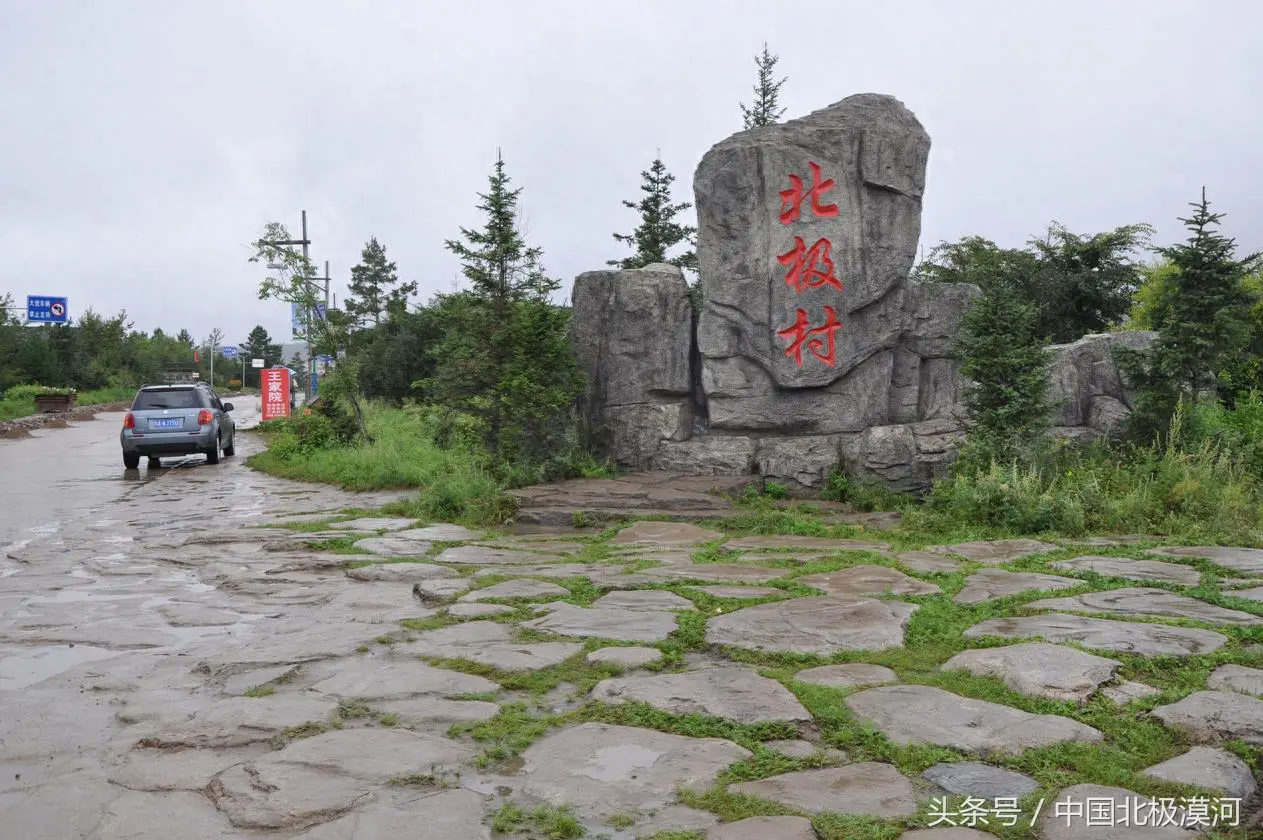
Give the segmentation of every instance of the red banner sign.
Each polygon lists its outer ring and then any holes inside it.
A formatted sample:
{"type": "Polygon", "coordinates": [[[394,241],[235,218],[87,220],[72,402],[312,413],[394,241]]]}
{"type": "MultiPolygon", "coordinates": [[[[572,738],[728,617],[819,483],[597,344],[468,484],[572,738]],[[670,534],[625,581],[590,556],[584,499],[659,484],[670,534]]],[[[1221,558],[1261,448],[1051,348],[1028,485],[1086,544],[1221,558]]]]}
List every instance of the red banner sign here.
{"type": "Polygon", "coordinates": [[[290,373],[288,369],[281,368],[260,369],[262,396],[262,420],[266,421],[286,418],[290,417],[290,373]]]}

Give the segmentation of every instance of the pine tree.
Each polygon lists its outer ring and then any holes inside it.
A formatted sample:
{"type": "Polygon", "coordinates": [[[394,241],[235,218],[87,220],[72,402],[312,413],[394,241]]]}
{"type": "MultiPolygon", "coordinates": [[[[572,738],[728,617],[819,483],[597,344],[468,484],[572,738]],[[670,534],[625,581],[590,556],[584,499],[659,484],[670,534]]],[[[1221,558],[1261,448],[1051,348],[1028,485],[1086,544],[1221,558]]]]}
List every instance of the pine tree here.
{"type": "Polygon", "coordinates": [[[982,296],[960,319],[961,330],[956,340],[953,354],[962,362],[961,373],[969,382],[962,396],[972,451],[986,459],[1008,461],[1020,457],[1039,443],[1048,421],[1050,406],[1047,394],[1050,360],[1039,332],[1039,313],[1036,307],[1003,287],[994,286],[985,290],[982,296]]]}
{"type": "Polygon", "coordinates": [[[778,106],[779,90],[788,77],[784,77],[775,82],[773,72],[779,57],[769,53],[765,42],[762,53],[754,59],[758,72],[758,82],[753,89],[754,99],[752,106],[741,105],[745,129],[777,123],[786,109],[778,106]]]}
{"type": "Polygon", "coordinates": [[[1235,241],[1212,230],[1224,215],[1210,212],[1203,188],[1201,202],[1189,202],[1195,210],[1191,217],[1179,219],[1191,231],[1188,240],[1181,244],[1155,250],[1171,264],[1174,273],[1166,279],[1154,307],[1163,314],[1156,341],[1144,354],[1121,352],[1124,369],[1135,384],[1139,394],[1130,425],[1133,432],[1144,437],[1165,433],[1180,404],[1193,403],[1217,393],[1220,374],[1246,349],[1251,340],[1251,305],[1255,302],[1244,281],[1260,261],[1257,253],[1238,260],[1235,256],[1235,241]]]}
{"type": "Polygon", "coordinates": [[[671,185],[675,179],[667,170],[659,155],[652,163],[649,170],[642,172],[642,191],[646,195],[638,202],[623,200],[624,207],[640,212],[641,223],[631,235],[613,234],[615,239],[635,249],[635,255],[619,260],[610,260],[607,264],[625,269],[639,268],[656,263],[668,263],[684,268],[696,268],[697,260],[695,251],[690,250],[669,259],[666,252],[682,243],[693,245],[697,228],[679,224],[674,218],[681,212],[689,209],[694,205],[686,202],[675,204],[671,203],[671,185]]]}
{"type": "MultiPolygon", "coordinates": [[[[264,359],[264,367],[272,367],[280,363],[283,357],[281,344],[273,342],[267,330],[261,325],[256,325],[250,332],[246,340],[240,347],[240,352],[250,359],[264,359]]],[[[258,383],[259,373],[255,370],[254,375],[256,386],[258,383]]]]}
{"type": "Polygon", "coordinates": [[[357,327],[380,326],[383,315],[400,311],[405,307],[408,297],[417,292],[417,284],[413,282],[401,284],[398,278],[396,263],[387,260],[386,249],[375,237],[371,237],[362,250],[361,263],[351,269],[350,294],[344,302],[344,311],[357,327]]]}

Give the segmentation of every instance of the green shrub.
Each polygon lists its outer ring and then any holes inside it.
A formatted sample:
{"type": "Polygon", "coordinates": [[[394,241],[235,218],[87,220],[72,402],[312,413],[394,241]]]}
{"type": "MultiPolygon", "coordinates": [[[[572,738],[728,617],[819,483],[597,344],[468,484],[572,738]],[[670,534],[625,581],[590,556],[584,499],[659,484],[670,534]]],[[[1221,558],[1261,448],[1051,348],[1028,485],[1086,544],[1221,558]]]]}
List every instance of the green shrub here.
{"type": "Polygon", "coordinates": [[[861,512],[901,510],[910,504],[911,498],[881,485],[863,483],[847,476],[838,470],[831,472],[824,488],[821,492],[821,499],[847,504],[855,510],[861,512]]]}
{"type": "Polygon", "coordinates": [[[1255,481],[1263,483],[1263,391],[1255,390],[1240,395],[1231,410],[1216,401],[1207,401],[1194,407],[1190,413],[1187,431],[1187,439],[1194,447],[1209,441],[1224,451],[1232,453],[1240,457],[1244,469],[1255,481]]]}

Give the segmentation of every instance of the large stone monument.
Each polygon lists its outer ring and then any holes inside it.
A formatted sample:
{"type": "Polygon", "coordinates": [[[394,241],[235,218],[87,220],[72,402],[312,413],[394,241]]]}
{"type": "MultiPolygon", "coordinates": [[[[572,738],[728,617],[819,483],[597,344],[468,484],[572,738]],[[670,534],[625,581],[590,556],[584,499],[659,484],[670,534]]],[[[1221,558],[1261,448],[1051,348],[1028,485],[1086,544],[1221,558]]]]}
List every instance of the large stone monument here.
{"type": "MultiPolygon", "coordinates": [[[[706,473],[760,473],[797,489],[818,487],[833,467],[907,491],[923,490],[949,463],[962,440],[959,365],[950,355],[958,318],[979,291],[971,285],[917,283],[909,280],[920,236],[920,219],[930,138],[915,116],[892,96],[856,95],[795,121],[741,131],[707,151],[694,176],[702,305],[695,320],[684,276],[673,266],[583,273],[575,281],[572,337],[578,358],[590,381],[583,407],[591,424],[608,432],[609,452],[622,466],[706,473]]],[[[1053,390],[1063,404],[1055,420],[1080,438],[1105,431],[1129,405],[1107,351],[1113,337],[1096,337],[1089,348],[1072,345],[1074,362],[1058,361],[1053,390]]],[[[1128,342],[1145,342],[1147,335],[1133,332],[1128,342]]]]}

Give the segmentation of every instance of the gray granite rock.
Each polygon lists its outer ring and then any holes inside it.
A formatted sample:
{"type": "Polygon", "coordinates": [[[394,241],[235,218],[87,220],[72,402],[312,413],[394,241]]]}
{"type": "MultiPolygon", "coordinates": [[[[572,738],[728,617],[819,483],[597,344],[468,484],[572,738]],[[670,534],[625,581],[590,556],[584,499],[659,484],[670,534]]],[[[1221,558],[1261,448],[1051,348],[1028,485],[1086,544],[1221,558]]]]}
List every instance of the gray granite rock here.
{"type": "Polygon", "coordinates": [[[347,521],[335,523],[328,526],[330,530],[347,530],[376,531],[383,530],[396,531],[407,528],[413,524],[414,520],[405,518],[365,517],[347,521]]]}
{"type": "Polygon", "coordinates": [[[580,817],[602,819],[614,814],[642,812],[671,804],[679,787],[700,792],[708,789],[727,766],[750,756],[749,751],[727,740],[715,738],[693,738],[634,727],[589,723],[569,727],[545,736],[522,753],[521,793],[555,805],[570,804],[580,817]]]}
{"type": "Polygon", "coordinates": [[[903,646],[905,627],[918,606],[896,601],[853,600],[824,596],[772,602],[744,608],[709,620],[705,637],[708,643],[757,650],[828,654],[841,650],[879,650],[903,646]]]}
{"type": "Polygon", "coordinates": [[[440,659],[463,659],[507,671],[536,670],[556,665],[581,652],[582,645],[570,643],[552,642],[521,643],[512,641],[511,627],[487,621],[473,621],[419,633],[415,641],[397,644],[391,650],[395,656],[419,656],[440,659]]]}
{"type": "Polygon", "coordinates": [[[546,581],[521,579],[507,581],[470,592],[458,599],[463,602],[478,602],[491,599],[503,599],[565,596],[569,591],[563,587],[546,581]]]}
{"type": "Polygon", "coordinates": [[[465,592],[471,587],[471,581],[467,578],[426,579],[413,584],[412,592],[417,601],[426,602],[444,601],[465,592]]]}
{"type": "Polygon", "coordinates": [[[332,674],[311,686],[310,690],[314,694],[336,699],[386,700],[405,699],[420,695],[447,696],[496,692],[500,689],[499,685],[483,677],[429,666],[419,661],[393,658],[361,657],[339,661],[331,666],[332,674]]]}
{"type": "Polygon", "coordinates": [[[1198,620],[1215,624],[1246,626],[1263,625],[1263,617],[1240,611],[1217,607],[1196,599],[1172,593],[1161,588],[1133,587],[1099,592],[1091,592],[1069,597],[1039,600],[1026,605],[1031,610],[1049,610],[1061,612],[1081,612],[1104,613],[1132,616],[1162,617],[1198,620]]]}
{"type": "Polygon", "coordinates": [[[1218,566],[1247,574],[1263,574],[1263,549],[1216,546],[1166,546],[1147,550],[1146,553],[1165,557],[1205,559],[1218,566]]]}
{"type": "Polygon", "coordinates": [[[749,586],[735,586],[717,585],[703,586],[699,585],[692,588],[718,598],[754,599],[782,594],[783,590],[769,587],[749,586]]]}
{"type": "Polygon", "coordinates": [[[703,832],[720,827],[719,817],[712,813],[680,805],[672,805],[657,811],[645,820],[634,825],[631,830],[633,838],[647,838],[665,832],[703,832]]]}
{"type": "Polygon", "coordinates": [[[1031,591],[1047,591],[1067,589],[1082,586],[1082,581],[1069,578],[1030,572],[1010,572],[1002,569],[988,568],[971,575],[966,580],[966,586],[952,599],[958,604],[974,604],[1011,596],[1031,591]]]}
{"type": "Polygon", "coordinates": [[[736,538],[726,542],[723,547],[732,550],[766,550],[828,552],[843,550],[859,550],[884,551],[889,549],[888,543],[852,539],[789,535],[776,535],[774,536],[751,536],[736,538]]]}
{"type": "Polygon", "coordinates": [[[940,666],[943,670],[962,669],[976,675],[998,677],[1008,688],[1022,694],[1083,703],[1103,684],[1112,680],[1122,663],[1059,645],[1034,642],[1004,647],[968,650],[957,654],[940,666]]]}
{"type": "Polygon", "coordinates": [[[1165,582],[1188,586],[1197,586],[1200,581],[1200,573],[1195,567],[1155,560],[1137,560],[1121,557],[1093,556],[1089,555],[1050,563],[1053,568],[1071,571],[1096,573],[1104,577],[1119,577],[1134,580],[1165,582]]]}
{"type": "Polygon", "coordinates": [[[480,539],[484,536],[483,532],[469,529],[463,526],[452,524],[435,524],[433,525],[394,532],[391,537],[399,538],[439,542],[446,541],[466,541],[480,539]]]}
{"type": "Polygon", "coordinates": [[[659,610],[631,609],[604,606],[582,607],[563,602],[540,605],[539,610],[548,610],[548,615],[522,623],[522,627],[550,632],[565,636],[598,638],[622,641],[662,641],[677,629],[677,619],[674,613],[659,610]]]}
{"type": "Polygon", "coordinates": [[[1183,754],[1143,770],[1141,774],[1173,783],[1189,785],[1217,791],[1231,798],[1249,799],[1258,787],[1250,767],[1236,755],[1225,750],[1206,747],[1194,747],[1183,754]]]}
{"type": "Polygon", "coordinates": [[[1040,637],[1051,643],[1075,642],[1085,647],[1120,652],[1128,652],[1148,656],[1186,656],[1213,652],[1228,643],[1227,637],[1210,630],[1169,626],[1161,624],[1120,621],[1062,614],[1049,614],[1012,618],[989,619],[964,631],[965,638],[980,638],[993,635],[1007,638],[1040,637]]]}
{"type": "Polygon", "coordinates": [[[927,573],[951,573],[957,571],[963,562],[942,555],[926,551],[910,551],[898,553],[896,558],[900,564],[912,570],[927,573]]]}
{"type": "Polygon", "coordinates": [[[356,549],[373,554],[394,557],[420,557],[425,555],[431,547],[431,543],[392,536],[385,537],[370,537],[358,540],[354,544],[356,549]]]}
{"type": "Polygon", "coordinates": [[[811,721],[811,715],[781,683],[761,676],[750,668],[738,666],[721,666],[677,673],[614,678],[601,681],[592,691],[591,696],[603,702],[618,704],[629,701],[641,702],[677,715],[700,714],[729,719],[741,723],[757,723],[777,721],[804,723],[811,721]]]}
{"type": "Polygon", "coordinates": [[[1035,791],[1040,786],[1035,779],[1017,772],[978,762],[961,761],[936,764],[923,772],[922,776],[949,794],[987,799],[1021,798],[1035,791]]]}
{"type": "Polygon", "coordinates": [[[1100,743],[1104,738],[1097,730],[1067,718],[1053,715],[1036,715],[998,704],[959,696],[937,688],[915,685],[899,685],[867,689],[847,697],[845,702],[856,717],[873,725],[898,745],[932,744],[985,754],[1019,752],[1025,749],[1067,742],[1100,743]]]}
{"type": "Polygon", "coordinates": [[[346,576],[354,580],[400,583],[412,583],[423,580],[432,579],[453,578],[458,576],[454,569],[427,563],[400,562],[376,564],[350,569],[346,572],[346,576]]]}
{"type": "Polygon", "coordinates": [[[1244,666],[1226,664],[1218,667],[1209,677],[1207,681],[1207,689],[1229,691],[1263,698],[1263,669],[1252,668],[1244,666]]]}
{"type": "Polygon", "coordinates": [[[1126,681],[1114,686],[1106,686],[1100,690],[1100,694],[1110,700],[1121,705],[1162,693],[1159,689],[1138,682],[1126,681]]]}
{"type": "Polygon", "coordinates": [[[706,840],[816,840],[816,834],[809,819],[795,816],[756,816],[728,823],[711,829],[707,832],[706,840]]]}
{"type": "Polygon", "coordinates": [[[849,597],[870,595],[878,596],[889,593],[893,595],[928,595],[941,593],[941,589],[936,585],[918,580],[889,567],[876,565],[860,565],[833,572],[822,573],[798,578],[798,582],[824,591],[830,595],[849,597]]]}
{"type": "Polygon", "coordinates": [[[1000,540],[980,541],[933,547],[926,549],[932,553],[954,554],[984,565],[1001,565],[1024,557],[1056,550],[1059,546],[1030,539],[1004,539],[1000,540]]]}
{"type": "Polygon", "coordinates": [[[1151,808],[1152,800],[1125,789],[1089,784],[1082,784],[1065,788],[1042,808],[1037,828],[1039,840],[1191,840],[1199,834],[1183,825],[1190,821],[1183,808],[1174,808],[1168,813],[1160,803],[1156,809],[1151,808]]]}
{"type": "Polygon", "coordinates": [[[537,564],[560,560],[558,555],[473,545],[465,545],[446,549],[435,558],[435,562],[462,565],[497,566],[508,566],[530,564],[537,564]]]}
{"type": "Polygon", "coordinates": [[[693,602],[672,592],[664,590],[627,590],[610,592],[598,599],[591,605],[595,608],[615,608],[629,610],[665,611],[694,610],[693,602]]]}
{"type": "Polygon", "coordinates": [[[602,648],[589,652],[586,656],[586,661],[593,664],[608,663],[627,668],[638,668],[661,660],[663,656],[662,651],[654,648],[631,646],[619,646],[602,648]]]}
{"type": "Polygon", "coordinates": [[[514,612],[515,608],[508,605],[485,603],[456,603],[447,608],[446,612],[448,616],[459,618],[479,618],[505,614],[514,612]]]}
{"type": "Polygon", "coordinates": [[[730,785],[730,792],[766,799],[811,813],[829,812],[842,814],[874,816],[880,818],[908,817],[916,812],[918,798],[913,785],[890,764],[871,762],[861,762],[838,767],[791,772],[759,780],[730,785]]]}
{"type": "Polygon", "coordinates": [[[800,682],[837,688],[848,689],[898,682],[898,677],[894,671],[886,667],[863,663],[845,663],[836,665],[822,666],[805,669],[794,674],[793,679],[800,682]]]}
{"type": "Polygon", "coordinates": [[[610,546],[644,546],[663,547],[694,546],[713,541],[723,539],[724,533],[688,523],[656,521],[638,521],[618,532],[610,542],[610,546]]]}
{"type": "Polygon", "coordinates": [[[1219,744],[1236,738],[1254,746],[1263,746],[1263,700],[1235,692],[1203,691],[1192,694],[1173,704],[1157,707],[1150,713],[1166,725],[1184,731],[1202,743],[1219,744]]]}
{"type": "Polygon", "coordinates": [[[444,840],[490,840],[490,830],[482,821],[486,806],[483,797],[469,790],[450,789],[431,792],[420,795],[401,793],[394,796],[383,796],[371,803],[356,808],[349,813],[314,828],[301,836],[301,840],[378,840],[382,838],[429,837],[444,840]]]}

